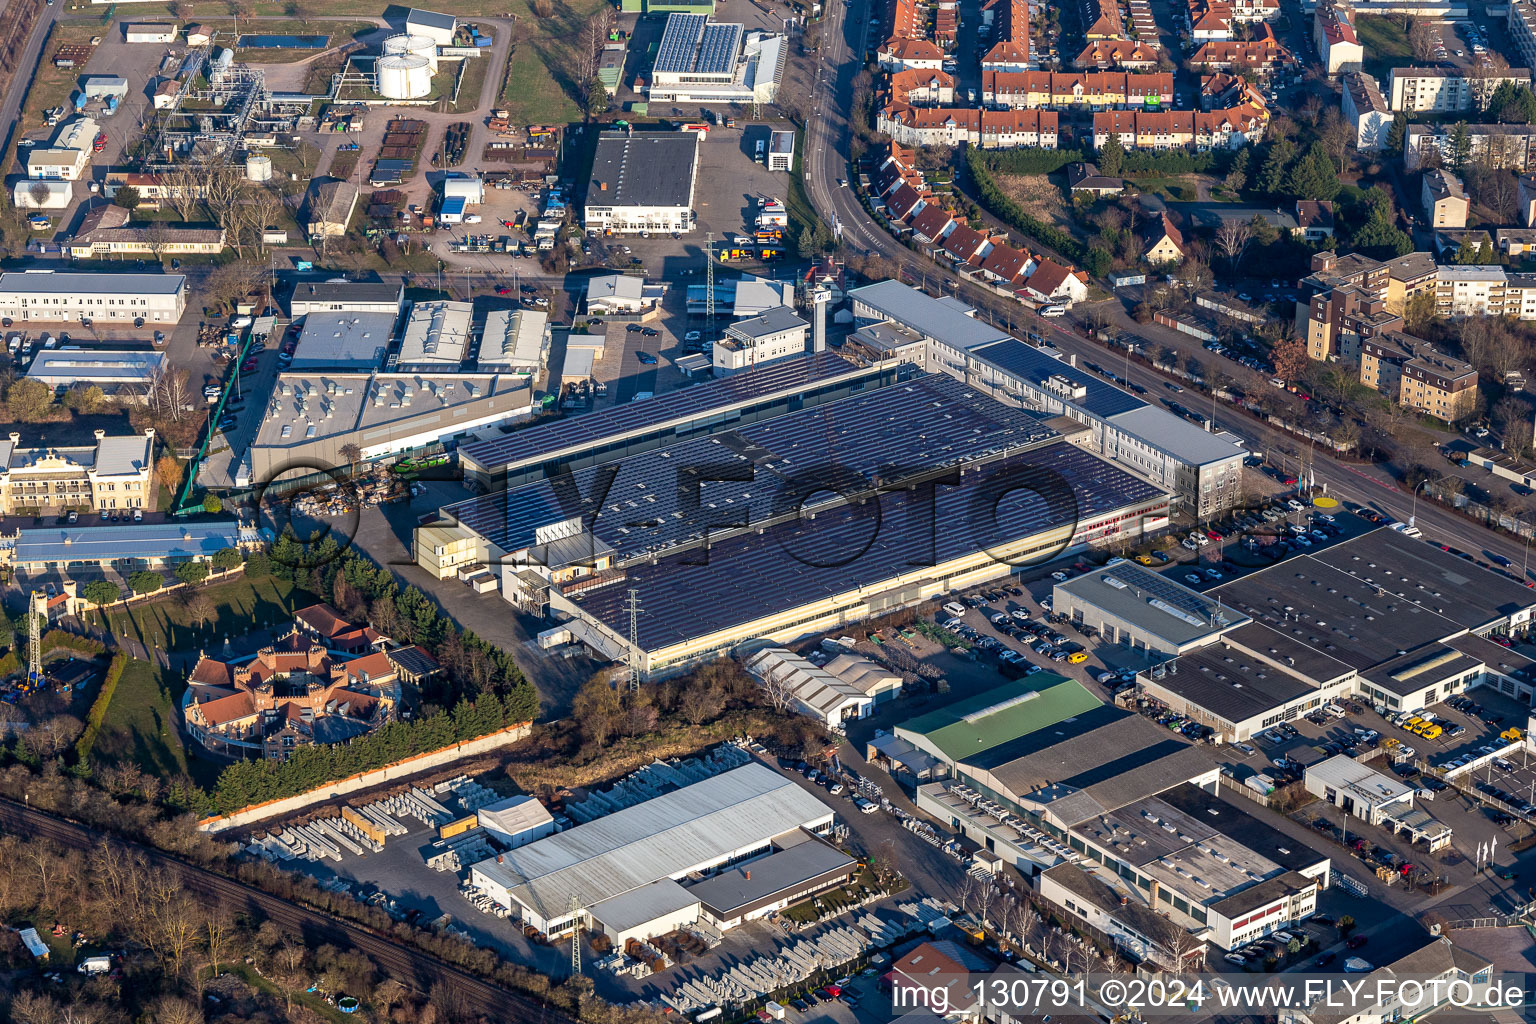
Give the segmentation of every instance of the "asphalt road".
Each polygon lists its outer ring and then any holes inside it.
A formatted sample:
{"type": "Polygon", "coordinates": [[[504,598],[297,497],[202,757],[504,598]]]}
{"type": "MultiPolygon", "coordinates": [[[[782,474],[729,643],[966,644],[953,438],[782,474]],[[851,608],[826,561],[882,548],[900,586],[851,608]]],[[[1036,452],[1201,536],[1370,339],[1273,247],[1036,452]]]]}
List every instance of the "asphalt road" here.
{"type": "Polygon", "coordinates": [[[9,152],[16,131],[19,126],[19,114],[27,86],[36,74],[42,46],[61,8],[56,4],[52,6],[44,6],[18,59],[16,72],[0,103],[0,125],[6,126],[1,152],[9,152]]]}
{"type": "MultiPolygon", "coordinates": [[[[894,261],[912,282],[934,282],[981,309],[992,307],[998,296],[972,287],[943,266],[916,255],[883,230],[862,206],[854,192],[837,184],[850,173],[843,161],[851,140],[846,104],[865,49],[868,16],[865,0],[856,0],[850,5],[832,5],[819,54],[820,65],[810,101],[804,179],[809,197],[821,216],[840,230],[844,242],[894,261]]],[[[1427,537],[1477,553],[1504,555],[1519,567],[1526,564],[1527,548],[1514,539],[1483,528],[1429,502],[1416,503],[1393,483],[1388,473],[1379,467],[1347,465],[1320,451],[1308,452],[1298,439],[1275,429],[1251,415],[1217,403],[1214,419],[1218,429],[1230,430],[1253,448],[1267,452],[1302,450],[1302,459],[1310,463],[1310,477],[1331,496],[1369,505],[1396,519],[1406,520],[1416,512],[1416,523],[1427,537]]],[[[1012,317],[1011,330],[1024,325],[1053,341],[1065,353],[1098,361],[1122,374],[1123,353],[1061,328],[1020,306],[1012,317]]],[[[1166,393],[1165,378],[1149,367],[1130,364],[1130,379],[1148,389],[1149,400],[1166,393]]],[[[1191,396],[1190,404],[1207,413],[1200,396],[1191,396]]]]}
{"type": "MultiPolygon", "coordinates": [[[[298,935],[312,948],[326,942],[359,950],[404,985],[426,995],[436,985],[448,986],[467,1012],[479,1014],[488,1020],[542,1024],[576,1024],[565,1014],[526,995],[510,992],[367,930],[205,870],[181,862],[151,848],[118,839],[119,843],[138,851],[164,869],[177,874],[187,891],[209,901],[225,905],[233,913],[247,913],[276,922],[291,934],[298,935]]],[[[89,851],[101,838],[98,831],[6,800],[0,800],[0,828],[27,839],[41,837],[67,847],[89,851]]]]}

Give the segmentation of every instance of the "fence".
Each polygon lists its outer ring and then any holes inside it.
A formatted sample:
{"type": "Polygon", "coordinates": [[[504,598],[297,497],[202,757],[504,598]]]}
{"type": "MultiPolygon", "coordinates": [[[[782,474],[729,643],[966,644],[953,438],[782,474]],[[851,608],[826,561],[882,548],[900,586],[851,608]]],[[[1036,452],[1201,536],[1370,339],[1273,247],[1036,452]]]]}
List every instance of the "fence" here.
{"type": "Polygon", "coordinates": [[[269,818],[289,814],[311,805],[408,776],[423,771],[518,742],[531,732],[531,723],[521,723],[473,740],[467,740],[343,779],[330,782],[318,788],[293,796],[246,807],[226,815],[205,819],[198,824],[199,830],[215,834],[269,818]]]}

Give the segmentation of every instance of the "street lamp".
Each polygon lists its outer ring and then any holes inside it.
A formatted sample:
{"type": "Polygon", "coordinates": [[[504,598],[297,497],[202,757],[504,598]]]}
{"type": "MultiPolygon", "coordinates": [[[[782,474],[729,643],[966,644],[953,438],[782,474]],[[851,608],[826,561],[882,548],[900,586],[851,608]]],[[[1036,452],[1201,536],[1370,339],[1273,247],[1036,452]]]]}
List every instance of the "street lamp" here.
{"type": "Polygon", "coordinates": [[[1415,525],[1417,496],[1419,489],[1423,487],[1428,481],[1428,477],[1425,477],[1413,490],[1411,512],[1407,525],[1412,529],[1415,525]]]}

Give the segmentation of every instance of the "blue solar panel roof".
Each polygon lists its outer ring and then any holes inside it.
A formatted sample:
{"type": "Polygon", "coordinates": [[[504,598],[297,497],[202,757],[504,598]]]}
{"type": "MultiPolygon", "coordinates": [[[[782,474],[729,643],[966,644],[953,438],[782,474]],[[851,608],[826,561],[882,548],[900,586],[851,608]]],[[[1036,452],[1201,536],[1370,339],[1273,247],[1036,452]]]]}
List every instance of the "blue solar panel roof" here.
{"type": "Polygon", "coordinates": [[[689,550],[658,561],[628,566],[623,580],[577,596],[585,611],[625,635],[629,630],[628,590],[638,588],[642,609],[637,618],[640,645],[649,650],[681,643],[858,588],[874,587],[925,564],[940,563],[1112,510],[1155,499],[1161,492],[1154,486],[1070,443],[1060,441],[968,471],[959,486],[935,488],[932,500],[920,492],[887,492],[875,502],[800,519],[754,534],[744,534],[711,546],[707,552],[689,550]]]}
{"type": "Polygon", "coordinates": [[[744,31],[741,24],[710,22],[706,14],[672,13],[668,18],[653,67],[654,73],[720,75],[730,74],[734,70],[744,31]]]}
{"type": "Polygon", "coordinates": [[[820,486],[802,488],[794,481],[832,477],[852,481],[861,491],[875,479],[904,480],[924,470],[966,462],[1047,443],[1059,435],[1031,413],[993,401],[947,375],[934,374],[869,393],[623,458],[614,464],[576,470],[565,485],[544,480],[448,506],[442,511],[509,553],[532,547],[537,528],[579,516],[597,538],[614,548],[618,561],[651,554],[730,528],[745,528],[791,511],[800,504],[790,496],[810,497],[820,486]]]}
{"type": "Polygon", "coordinates": [[[972,350],[971,356],[1036,384],[1053,375],[1064,377],[1086,389],[1086,397],[1072,402],[1092,414],[1103,418],[1146,407],[1147,403],[1129,393],[1111,385],[1085,370],[1070,365],[1049,355],[1045,351],[1017,340],[1011,339],[972,350]]]}
{"type": "Polygon", "coordinates": [[[862,371],[834,352],[823,352],[782,360],[728,377],[656,395],[647,399],[519,430],[499,438],[466,444],[460,448],[460,457],[491,471],[636,431],[698,416],[711,410],[783,392],[791,392],[862,371]]]}

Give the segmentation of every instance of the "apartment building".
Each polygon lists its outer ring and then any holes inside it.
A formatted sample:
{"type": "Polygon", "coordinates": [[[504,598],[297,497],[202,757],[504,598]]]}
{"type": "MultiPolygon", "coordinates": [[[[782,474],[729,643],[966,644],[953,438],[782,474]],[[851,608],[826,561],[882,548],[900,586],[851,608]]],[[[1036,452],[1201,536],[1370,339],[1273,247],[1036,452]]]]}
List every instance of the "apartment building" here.
{"type": "Polygon", "coordinates": [[[1536,165],[1536,126],[1512,124],[1410,124],[1407,129],[1404,150],[1404,165],[1410,171],[1416,171],[1427,164],[1453,165],[1456,158],[1454,139],[1456,131],[1464,129],[1469,142],[1468,161],[1491,168],[1524,171],[1536,165]]]}
{"type": "Polygon", "coordinates": [[[1003,109],[1086,108],[1096,111],[1123,108],[1156,108],[1172,104],[1175,93],[1172,73],[1142,74],[1114,72],[1058,73],[1039,71],[1020,72],[983,72],[982,102],[985,106],[1003,109]]]}
{"type": "Polygon", "coordinates": [[[1330,2],[1319,4],[1314,13],[1314,41],[1327,73],[1331,76],[1347,70],[1358,70],[1363,59],[1363,47],[1358,39],[1348,10],[1330,2]]]}
{"type": "Polygon", "coordinates": [[[1378,151],[1385,148],[1387,136],[1393,120],[1393,115],[1376,79],[1363,71],[1347,72],[1342,78],[1343,93],[1341,103],[1343,115],[1354,129],[1356,147],[1362,151],[1378,151]]]}
{"type": "Polygon", "coordinates": [[[1436,314],[1445,317],[1486,316],[1502,316],[1505,310],[1506,273],[1500,266],[1443,266],[1437,268],[1436,295],[1436,314]]]}
{"type": "Polygon", "coordinates": [[[1508,29],[1510,37],[1526,66],[1536,67],[1536,7],[1528,0],[1510,0],[1508,7],[1508,29]]]}
{"type": "Polygon", "coordinates": [[[1421,190],[1421,201],[1430,225],[1435,228],[1466,228],[1470,204],[1461,180],[1448,171],[1441,168],[1432,168],[1424,174],[1421,190]]]}
{"type": "Polygon", "coordinates": [[[1101,150],[1112,135],[1117,136],[1124,149],[1161,151],[1179,149],[1203,150],[1234,149],[1261,140],[1270,118],[1266,109],[1243,104],[1236,108],[1208,111],[1156,111],[1138,110],[1098,112],[1093,117],[1094,147],[1101,150]]]}
{"type": "Polygon", "coordinates": [[[1476,407],[1478,375],[1470,363],[1445,355],[1426,342],[1396,329],[1363,340],[1361,344],[1360,381],[1402,405],[1430,415],[1452,424],[1473,413],[1476,407]]]}
{"type": "Polygon", "coordinates": [[[95,445],[73,447],[21,448],[21,434],[12,432],[6,442],[0,442],[0,515],[41,515],[72,511],[152,509],[154,505],[153,457],[155,432],[152,428],[139,435],[107,437],[102,429],[94,431],[95,445]]]}
{"type": "Polygon", "coordinates": [[[1265,24],[1263,34],[1258,38],[1250,41],[1216,40],[1205,42],[1190,59],[1191,66],[1204,70],[1250,71],[1262,75],[1272,72],[1282,66],[1296,64],[1296,58],[1278,40],[1269,26],[1265,24]]]}
{"type": "Polygon", "coordinates": [[[1504,83],[1529,86],[1531,82],[1531,71],[1527,68],[1492,69],[1475,77],[1469,76],[1463,68],[1423,67],[1401,67],[1392,69],[1390,76],[1390,107],[1395,112],[1420,113],[1446,113],[1484,110],[1497,87],[1504,83]]]}
{"type": "Polygon", "coordinates": [[[1350,364],[1360,361],[1362,342],[1403,325],[1401,317],[1386,311],[1385,300],[1356,285],[1343,285],[1311,297],[1308,312],[1303,333],[1309,358],[1321,361],[1342,361],[1350,364]]]}
{"type": "Polygon", "coordinates": [[[1407,302],[1419,294],[1426,292],[1434,294],[1439,270],[1433,255],[1427,252],[1416,251],[1385,262],[1387,276],[1385,290],[1386,307],[1389,312],[1404,316],[1407,302]]]}
{"type": "Polygon", "coordinates": [[[987,110],[971,108],[919,108],[901,104],[889,104],[877,113],[877,129],[900,145],[912,147],[936,145],[953,147],[965,143],[988,149],[1033,148],[1058,149],[1058,114],[1053,110],[987,110]]]}

